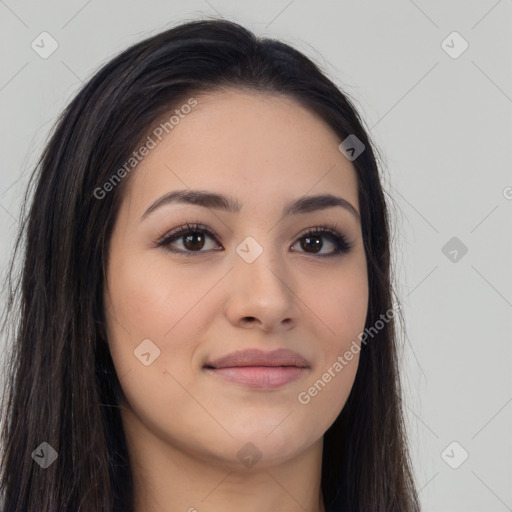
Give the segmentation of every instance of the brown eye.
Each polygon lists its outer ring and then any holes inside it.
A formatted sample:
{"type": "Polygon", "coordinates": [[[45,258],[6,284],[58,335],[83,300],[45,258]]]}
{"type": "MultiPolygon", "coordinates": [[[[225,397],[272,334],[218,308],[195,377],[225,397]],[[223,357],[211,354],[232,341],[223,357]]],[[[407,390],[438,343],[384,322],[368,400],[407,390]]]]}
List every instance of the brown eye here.
{"type": "Polygon", "coordinates": [[[217,243],[215,233],[206,226],[195,224],[191,225],[187,223],[185,226],[182,226],[165,236],[165,237],[156,244],[163,247],[170,252],[187,255],[194,255],[194,253],[207,252],[202,250],[205,247],[206,239],[211,238],[217,243]],[[180,241],[183,249],[180,249],[171,248],[172,245],[180,241]]]}
{"type": "Polygon", "coordinates": [[[301,236],[299,242],[306,253],[323,257],[331,257],[349,252],[352,246],[345,237],[335,230],[328,227],[317,227],[301,236]],[[327,238],[335,249],[323,254],[320,253],[324,246],[323,238],[327,238]]]}
{"type": "Polygon", "coordinates": [[[320,236],[309,236],[301,239],[303,242],[301,245],[302,248],[306,250],[306,252],[311,252],[315,253],[320,251],[323,247],[323,243],[320,236]]]}
{"type": "Polygon", "coordinates": [[[203,234],[199,233],[194,233],[183,237],[183,245],[189,250],[195,251],[203,248],[205,240],[203,234]]]}

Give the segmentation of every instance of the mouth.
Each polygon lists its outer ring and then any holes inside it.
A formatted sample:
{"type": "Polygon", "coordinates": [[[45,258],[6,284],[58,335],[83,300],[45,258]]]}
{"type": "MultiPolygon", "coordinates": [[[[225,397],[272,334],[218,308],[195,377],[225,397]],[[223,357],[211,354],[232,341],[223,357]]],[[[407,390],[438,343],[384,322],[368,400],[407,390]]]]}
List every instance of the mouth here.
{"type": "Polygon", "coordinates": [[[229,354],[204,365],[203,369],[210,374],[227,381],[247,387],[269,389],[281,387],[305,375],[310,368],[309,362],[297,353],[286,349],[278,349],[271,352],[266,352],[254,349],[250,349],[229,354]]]}
{"type": "Polygon", "coordinates": [[[271,367],[251,366],[249,367],[235,367],[218,369],[212,368],[206,370],[211,373],[228,381],[254,388],[275,388],[280,387],[293,381],[302,376],[306,371],[306,369],[293,366],[287,367],[271,367]]]}

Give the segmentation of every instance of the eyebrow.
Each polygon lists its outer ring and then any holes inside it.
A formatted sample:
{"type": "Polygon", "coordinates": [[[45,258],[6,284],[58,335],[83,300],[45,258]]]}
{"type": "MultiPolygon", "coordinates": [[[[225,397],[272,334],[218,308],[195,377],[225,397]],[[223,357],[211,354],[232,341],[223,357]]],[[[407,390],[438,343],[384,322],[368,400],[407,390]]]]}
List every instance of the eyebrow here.
{"type": "MultiPolygon", "coordinates": [[[[162,196],[152,203],[142,215],[140,221],[144,220],[146,217],[159,208],[172,203],[181,203],[197,205],[206,208],[222,210],[232,213],[239,213],[242,207],[240,203],[234,198],[220,194],[201,190],[189,190],[179,190],[170,192],[162,196]]],[[[352,204],[343,198],[329,194],[321,194],[323,195],[305,196],[301,197],[285,205],[282,212],[282,217],[298,214],[302,214],[334,207],[340,207],[350,212],[360,223],[360,214],[352,204]]]]}

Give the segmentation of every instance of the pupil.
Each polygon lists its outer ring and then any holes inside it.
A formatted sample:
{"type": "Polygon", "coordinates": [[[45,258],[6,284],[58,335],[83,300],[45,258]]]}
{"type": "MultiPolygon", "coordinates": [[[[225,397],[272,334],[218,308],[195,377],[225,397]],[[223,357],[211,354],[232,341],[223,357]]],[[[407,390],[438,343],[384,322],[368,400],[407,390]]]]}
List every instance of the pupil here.
{"type": "Polygon", "coordinates": [[[312,239],[313,241],[313,243],[308,247],[314,247],[312,248],[318,247],[320,250],[322,246],[322,243],[319,237],[307,237],[305,238],[306,242],[306,246],[312,239]]]}
{"type": "Polygon", "coordinates": [[[202,239],[202,238],[201,234],[197,233],[193,233],[195,234],[187,235],[185,238],[185,246],[189,249],[193,250],[194,249],[201,249],[202,247],[202,243],[200,243],[205,241],[200,239],[202,239]],[[193,241],[194,237],[196,237],[200,240],[199,244],[194,243],[193,241]],[[192,240],[191,244],[189,242],[192,240]]]}

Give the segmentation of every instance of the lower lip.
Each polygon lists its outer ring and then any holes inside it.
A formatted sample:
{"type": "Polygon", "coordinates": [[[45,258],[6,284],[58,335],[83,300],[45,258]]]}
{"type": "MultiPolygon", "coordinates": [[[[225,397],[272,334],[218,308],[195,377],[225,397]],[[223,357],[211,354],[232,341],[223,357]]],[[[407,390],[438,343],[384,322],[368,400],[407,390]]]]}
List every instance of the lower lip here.
{"type": "Polygon", "coordinates": [[[285,367],[272,367],[254,366],[252,367],[233,367],[214,369],[208,369],[208,371],[226,380],[249,387],[256,388],[277,388],[293,381],[299,378],[306,372],[307,368],[302,368],[293,366],[285,367]]]}

